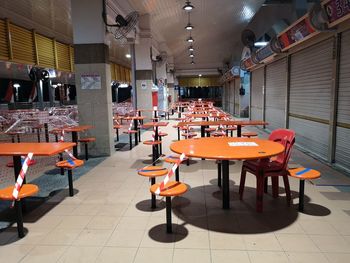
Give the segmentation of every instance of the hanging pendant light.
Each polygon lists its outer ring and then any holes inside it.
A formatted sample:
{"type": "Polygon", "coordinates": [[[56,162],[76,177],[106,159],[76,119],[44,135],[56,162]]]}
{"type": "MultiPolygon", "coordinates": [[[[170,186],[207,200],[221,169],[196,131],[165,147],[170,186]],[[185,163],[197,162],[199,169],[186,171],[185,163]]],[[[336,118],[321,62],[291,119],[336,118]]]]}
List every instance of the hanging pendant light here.
{"type": "Polygon", "coordinates": [[[194,54],[192,53],[190,53],[189,57],[194,58],[194,54]]]}
{"type": "Polygon", "coordinates": [[[191,52],[195,51],[194,50],[193,46],[192,45],[187,49],[191,52]]]}
{"type": "Polygon", "coordinates": [[[195,63],[193,59],[192,58],[191,64],[194,65],[195,63]]]}
{"type": "Polygon", "coordinates": [[[187,38],[187,42],[192,43],[194,42],[194,40],[191,35],[191,31],[190,34],[189,38],[187,38]]]}
{"type": "Polygon", "coordinates": [[[188,13],[188,22],[185,28],[187,30],[192,30],[194,28],[190,21],[190,13],[188,13]]]}
{"type": "Polygon", "coordinates": [[[191,3],[190,1],[186,1],[185,6],[183,6],[183,9],[186,11],[190,11],[194,9],[194,7],[191,3]]]}

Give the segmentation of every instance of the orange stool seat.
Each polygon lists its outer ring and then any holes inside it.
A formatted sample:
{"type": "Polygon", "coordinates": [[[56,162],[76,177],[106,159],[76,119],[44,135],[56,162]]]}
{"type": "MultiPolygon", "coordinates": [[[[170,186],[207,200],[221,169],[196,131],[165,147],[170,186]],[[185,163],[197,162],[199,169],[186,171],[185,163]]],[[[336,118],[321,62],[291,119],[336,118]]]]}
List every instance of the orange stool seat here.
{"type": "Polygon", "coordinates": [[[143,144],[148,145],[152,145],[152,146],[161,144],[161,141],[157,141],[147,140],[148,141],[144,141],[143,144]]]}
{"type": "MultiPolygon", "coordinates": [[[[164,160],[165,162],[170,163],[175,163],[179,160],[180,156],[172,155],[167,156],[164,160]]],[[[186,157],[183,162],[187,160],[188,158],[186,157]]]]}
{"type": "Polygon", "coordinates": [[[117,124],[112,127],[115,129],[120,129],[124,126],[117,124]]]}
{"type": "Polygon", "coordinates": [[[197,136],[197,134],[195,133],[182,133],[181,135],[187,138],[192,138],[197,136]]]}
{"type": "MultiPolygon", "coordinates": [[[[37,185],[31,184],[23,184],[19,192],[18,199],[19,200],[23,199],[24,198],[32,196],[38,193],[39,189],[37,185]]],[[[13,201],[14,199],[12,195],[14,188],[14,186],[10,186],[3,189],[0,189],[0,200],[2,200],[13,201]]]]}
{"type": "Polygon", "coordinates": [[[160,166],[148,166],[143,168],[139,170],[138,169],[138,174],[142,176],[153,178],[151,177],[157,177],[166,175],[168,173],[168,169],[160,166]]]}
{"type": "Polygon", "coordinates": [[[226,134],[225,134],[221,132],[215,131],[216,132],[212,132],[211,135],[211,136],[218,137],[226,137],[226,134]]]}
{"type": "Polygon", "coordinates": [[[216,130],[216,128],[205,128],[205,132],[212,132],[216,130]]]}
{"type": "Polygon", "coordinates": [[[163,137],[168,136],[168,134],[163,132],[159,132],[158,136],[163,137]]]}
{"type": "Polygon", "coordinates": [[[304,194],[305,184],[305,180],[310,180],[320,178],[321,174],[319,171],[313,169],[302,167],[298,167],[300,168],[290,169],[288,171],[289,175],[300,180],[299,185],[299,211],[302,212],[304,211],[304,194]]]}
{"type": "Polygon", "coordinates": [[[81,138],[80,137],[79,142],[87,143],[91,142],[95,142],[96,140],[96,138],[94,137],[89,137],[85,138],[81,138]]]}
{"type": "MultiPolygon", "coordinates": [[[[167,233],[172,233],[172,228],[171,207],[171,197],[175,196],[179,196],[183,194],[187,191],[187,185],[183,183],[175,181],[170,181],[172,182],[168,182],[165,186],[165,189],[158,194],[161,196],[166,197],[166,217],[167,233]]],[[[154,195],[159,186],[159,184],[153,184],[150,189],[150,192],[154,195]]]]}
{"type": "Polygon", "coordinates": [[[134,134],[138,132],[135,130],[126,130],[128,131],[123,131],[124,134],[134,134]]]}
{"type": "Polygon", "coordinates": [[[225,130],[229,131],[233,131],[237,130],[237,128],[233,126],[231,127],[226,127],[225,130]]]}
{"type": "Polygon", "coordinates": [[[240,135],[243,137],[247,137],[250,138],[251,137],[255,137],[259,135],[255,132],[244,132],[240,135]]]}
{"type": "MultiPolygon", "coordinates": [[[[156,182],[156,177],[158,177],[166,175],[168,173],[168,169],[160,166],[148,166],[138,170],[138,174],[142,176],[150,178],[151,182],[151,185],[154,185],[156,182]]],[[[151,195],[151,208],[156,208],[156,195],[152,194],[151,195]]]]}
{"type": "Polygon", "coordinates": [[[84,143],[85,149],[85,160],[87,161],[89,159],[88,152],[88,143],[93,142],[97,141],[96,140],[96,138],[94,137],[88,137],[84,138],[80,138],[79,141],[79,142],[84,143]]]}
{"type": "Polygon", "coordinates": [[[23,238],[24,236],[23,222],[22,209],[22,203],[21,199],[32,196],[38,193],[39,189],[37,185],[31,184],[23,184],[19,192],[17,201],[16,199],[15,201],[12,195],[14,188],[14,186],[10,186],[6,188],[2,189],[0,189],[0,200],[10,201],[14,201],[15,205],[16,213],[17,229],[19,238],[23,238]]]}
{"type": "Polygon", "coordinates": [[[83,165],[84,163],[84,161],[83,160],[75,159],[73,160],[66,160],[60,161],[56,163],[56,167],[66,169],[68,170],[68,179],[69,191],[69,195],[72,196],[74,195],[73,181],[73,177],[72,170],[83,165]]]}

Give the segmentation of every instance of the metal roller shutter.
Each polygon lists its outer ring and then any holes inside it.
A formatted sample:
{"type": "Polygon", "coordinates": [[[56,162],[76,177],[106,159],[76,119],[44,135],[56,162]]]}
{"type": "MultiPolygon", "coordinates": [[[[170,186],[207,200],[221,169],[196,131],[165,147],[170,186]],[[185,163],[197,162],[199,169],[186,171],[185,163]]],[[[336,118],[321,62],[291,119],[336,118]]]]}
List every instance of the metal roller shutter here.
{"type": "Polygon", "coordinates": [[[268,65],[266,69],[266,91],[265,118],[268,123],[267,129],[271,131],[278,128],[285,128],[285,106],[287,86],[287,61],[285,58],[268,65]]]}
{"type": "Polygon", "coordinates": [[[263,108],[262,110],[263,104],[263,95],[264,75],[264,69],[263,67],[256,70],[251,73],[251,106],[250,104],[251,110],[251,114],[250,119],[253,120],[262,120],[263,118],[263,108]]]}
{"type": "Polygon", "coordinates": [[[240,86],[240,78],[235,78],[234,81],[235,85],[234,85],[235,87],[234,92],[235,96],[234,107],[234,114],[240,116],[240,100],[239,102],[240,98],[239,92],[240,86]]]}
{"type": "Polygon", "coordinates": [[[329,39],[296,53],[291,56],[291,62],[290,105],[290,128],[294,130],[297,134],[296,143],[306,150],[326,160],[328,155],[329,135],[330,103],[331,93],[332,71],[332,61],[333,39],[329,39]]]}
{"type": "Polygon", "coordinates": [[[337,118],[336,143],[335,162],[340,165],[348,169],[350,169],[350,106],[350,51],[348,48],[350,45],[350,31],[347,31],[342,34],[341,46],[340,61],[339,84],[339,92],[338,101],[337,118]]]}

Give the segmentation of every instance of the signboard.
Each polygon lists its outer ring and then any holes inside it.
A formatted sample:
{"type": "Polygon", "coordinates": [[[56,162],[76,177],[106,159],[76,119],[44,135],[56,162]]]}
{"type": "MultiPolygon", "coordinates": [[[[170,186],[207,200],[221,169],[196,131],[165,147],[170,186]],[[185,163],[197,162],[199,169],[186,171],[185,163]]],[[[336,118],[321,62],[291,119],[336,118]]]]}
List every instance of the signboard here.
{"type": "Polygon", "coordinates": [[[283,51],[284,51],[294,46],[299,43],[308,39],[318,33],[312,27],[310,23],[309,18],[307,15],[305,15],[284,31],[278,35],[278,40],[280,43],[282,50],[283,51]]]}
{"type": "Polygon", "coordinates": [[[326,12],[329,26],[332,27],[350,18],[350,0],[329,0],[323,2],[322,5],[326,12]]]}
{"type": "Polygon", "coordinates": [[[147,83],[146,82],[142,82],[141,84],[141,88],[142,90],[146,90],[147,88],[147,83]]]}
{"type": "Polygon", "coordinates": [[[256,57],[259,62],[261,62],[267,58],[275,54],[272,50],[270,44],[270,43],[268,44],[264,47],[261,48],[256,51],[256,57]]]}
{"type": "Polygon", "coordinates": [[[101,76],[97,74],[82,74],[81,77],[81,89],[87,90],[96,89],[101,89],[101,76]]]}

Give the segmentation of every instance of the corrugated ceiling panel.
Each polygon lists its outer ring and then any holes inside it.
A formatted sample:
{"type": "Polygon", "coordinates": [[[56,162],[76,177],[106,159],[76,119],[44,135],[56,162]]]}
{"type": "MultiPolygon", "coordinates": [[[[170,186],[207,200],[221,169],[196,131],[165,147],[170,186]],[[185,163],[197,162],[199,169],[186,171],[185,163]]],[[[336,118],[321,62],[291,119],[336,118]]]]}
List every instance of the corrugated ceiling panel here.
{"type": "Polygon", "coordinates": [[[48,38],[39,34],[36,34],[37,47],[39,60],[39,65],[43,67],[54,68],[55,68],[55,60],[54,43],[53,39],[48,38]]]}
{"type": "Polygon", "coordinates": [[[10,25],[10,29],[12,48],[13,55],[13,59],[16,61],[32,64],[35,64],[35,54],[34,50],[35,50],[32,32],[15,25],[11,24],[10,25]]]}
{"type": "Polygon", "coordinates": [[[56,47],[58,67],[59,70],[68,71],[70,71],[70,46],[56,41],[56,47]]]}
{"type": "Polygon", "coordinates": [[[7,30],[6,21],[0,19],[0,57],[4,59],[9,59],[8,41],[7,38],[7,30]]]}

